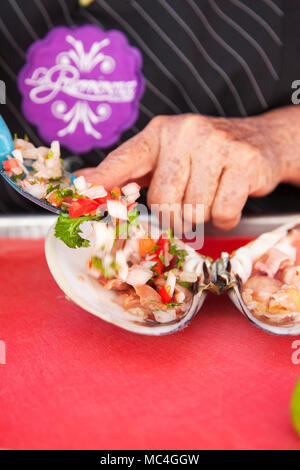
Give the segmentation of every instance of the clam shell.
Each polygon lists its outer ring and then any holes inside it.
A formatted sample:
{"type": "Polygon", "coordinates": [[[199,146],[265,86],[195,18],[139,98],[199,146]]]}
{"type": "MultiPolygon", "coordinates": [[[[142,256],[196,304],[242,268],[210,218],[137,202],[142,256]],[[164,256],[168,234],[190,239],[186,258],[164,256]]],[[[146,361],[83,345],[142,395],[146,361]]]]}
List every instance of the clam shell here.
{"type": "Polygon", "coordinates": [[[200,287],[198,291],[194,296],[193,302],[190,309],[187,314],[177,321],[168,323],[147,323],[143,320],[139,321],[138,317],[129,313],[120,306],[114,302],[115,293],[104,289],[98,282],[87,275],[86,270],[86,263],[91,254],[91,247],[72,249],[66,246],[61,240],[56,238],[54,234],[54,225],[48,232],[45,243],[45,249],[46,259],[50,270],[56,282],[68,298],[85,310],[112,324],[135,333],[157,336],[173,333],[185,327],[196,314],[199,310],[205,298],[205,291],[204,287],[200,287]]]}
{"type": "Polygon", "coordinates": [[[226,259],[226,254],[223,255],[222,260],[225,273],[227,264],[227,275],[228,295],[240,311],[253,323],[260,328],[268,332],[279,335],[300,335],[300,314],[296,312],[292,314],[295,318],[293,322],[282,324],[276,324],[276,320],[270,323],[270,321],[259,319],[248,309],[242,297],[241,291],[242,285],[247,281],[251,274],[253,264],[256,259],[260,257],[276,244],[282,238],[291,230],[300,224],[300,217],[296,217],[290,222],[281,226],[274,230],[263,234],[253,241],[238,250],[226,259]]]}

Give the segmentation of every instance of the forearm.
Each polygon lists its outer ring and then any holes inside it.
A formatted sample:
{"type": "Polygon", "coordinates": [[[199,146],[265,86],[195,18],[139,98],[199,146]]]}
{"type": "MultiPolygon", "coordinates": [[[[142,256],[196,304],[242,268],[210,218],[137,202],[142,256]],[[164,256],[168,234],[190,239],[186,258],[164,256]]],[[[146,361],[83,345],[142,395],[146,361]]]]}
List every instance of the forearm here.
{"type": "Polygon", "coordinates": [[[261,124],[261,130],[269,140],[272,147],[282,163],[282,175],[281,182],[291,183],[293,184],[300,185],[300,106],[294,105],[293,105],[271,111],[262,115],[257,118],[257,122],[261,124]]]}

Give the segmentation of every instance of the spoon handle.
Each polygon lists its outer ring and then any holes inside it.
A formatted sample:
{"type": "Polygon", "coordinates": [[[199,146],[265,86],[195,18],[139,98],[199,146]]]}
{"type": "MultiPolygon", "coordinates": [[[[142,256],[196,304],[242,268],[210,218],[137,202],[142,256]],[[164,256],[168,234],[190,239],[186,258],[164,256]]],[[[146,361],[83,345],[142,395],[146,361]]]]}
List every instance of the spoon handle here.
{"type": "Polygon", "coordinates": [[[1,115],[0,116],[0,162],[1,162],[6,159],[7,155],[11,153],[14,149],[13,140],[11,136],[10,132],[6,124],[1,115]]]}

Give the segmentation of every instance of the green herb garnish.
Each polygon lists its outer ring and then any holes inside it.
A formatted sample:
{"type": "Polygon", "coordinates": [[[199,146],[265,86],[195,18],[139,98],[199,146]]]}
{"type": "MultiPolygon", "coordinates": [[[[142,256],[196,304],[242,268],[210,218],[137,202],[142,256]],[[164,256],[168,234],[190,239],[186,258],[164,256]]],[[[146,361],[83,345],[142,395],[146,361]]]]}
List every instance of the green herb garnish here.
{"type": "Polygon", "coordinates": [[[191,282],[181,281],[177,280],[177,283],[182,286],[187,288],[191,288],[192,287],[192,283],[191,282]]]}
{"type": "Polygon", "coordinates": [[[164,266],[166,265],[165,262],[165,258],[163,254],[161,253],[159,256],[159,258],[164,266]]]}
{"type": "Polygon", "coordinates": [[[159,245],[154,245],[153,248],[150,249],[149,252],[150,253],[156,252],[160,247],[159,245]]]}
{"type": "Polygon", "coordinates": [[[176,244],[171,244],[169,250],[170,254],[177,257],[176,264],[177,262],[177,267],[180,268],[185,259],[186,255],[187,257],[187,252],[184,250],[178,248],[176,244]]]}
{"type": "Polygon", "coordinates": [[[138,217],[139,214],[137,208],[134,209],[133,209],[128,213],[128,217],[129,223],[133,225],[137,225],[138,217]]]}
{"type": "Polygon", "coordinates": [[[61,212],[56,223],[55,230],[55,237],[61,239],[67,246],[71,248],[84,247],[88,247],[90,244],[90,242],[79,235],[83,232],[80,228],[81,224],[86,221],[97,220],[101,220],[100,217],[94,216],[83,216],[76,218],[72,218],[67,214],[61,212]]]}
{"type": "Polygon", "coordinates": [[[55,190],[60,188],[60,184],[58,184],[55,186],[53,186],[53,183],[50,183],[48,186],[46,194],[47,195],[51,192],[55,190]]]}
{"type": "Polygon", "coordinates": [[[168,304],[164,304],[169,308],[172,308],[178,306],[183,305],[183,303],[166,303],[168,304]]]}
{"type": "Polygon", "coordinates": [[[21,173],[16,175],[15,173],[13,176],[13,178],[14,182],[15,182],[23,178],[24,174],[24,172],[21,173]]]}

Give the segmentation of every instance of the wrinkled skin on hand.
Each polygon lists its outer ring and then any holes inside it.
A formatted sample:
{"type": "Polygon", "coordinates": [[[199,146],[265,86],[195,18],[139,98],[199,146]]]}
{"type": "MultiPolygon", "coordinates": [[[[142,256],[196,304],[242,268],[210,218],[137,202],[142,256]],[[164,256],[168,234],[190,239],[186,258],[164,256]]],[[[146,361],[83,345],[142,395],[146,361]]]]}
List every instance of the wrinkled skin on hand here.
{"type": "Polygon", "coordinates": [[[283,144],[284,139],[282,125],[293,112],[288,112],[291,107],[256,117],[246,118],[217,118],[191,114],[172,116],[159,116],[153,119],[144,130],[112,152],[98,167],[79,171],[91,182],[104,185],[108,188],[141,179],[150,181],[148,196],[149,205],[166,203],[193,204],[193,209],[188,217],[192,223],[212,220],[215,226],[224,230],[230,229],[238,224],[243,206],[249,196],[263,196],[272,191],[281,181],[288,180],[287,167],[292,175],[296,168],[291,169],[292,164],[284,157],[283,144]],[[205,208],[197,213],[196,204],[203,204],[205,208]]]}

